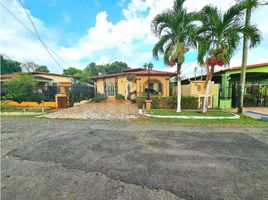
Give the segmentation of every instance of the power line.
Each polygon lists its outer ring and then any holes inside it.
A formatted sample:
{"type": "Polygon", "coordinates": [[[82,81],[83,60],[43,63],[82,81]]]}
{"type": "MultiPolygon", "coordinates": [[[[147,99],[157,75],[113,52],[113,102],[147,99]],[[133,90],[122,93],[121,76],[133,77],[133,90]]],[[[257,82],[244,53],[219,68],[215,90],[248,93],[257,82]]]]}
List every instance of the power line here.
{"type": "Polygon", "coordinates": [[[18,1],[23,9],[24,9],[24,11],[29,19],[35,31],[37,37],[40,41],[44,47],[45,49],[57,65],[62,69],[63,69],[61,65],[59,63],[51,53],[48,48],[47,48],[45,44],[41,38],[32,20],[30,16],[23,5],[21,1],[22,0],[18,0],[18,1]]]}
{"type": "MultiPolygon", "coordinates": [[[[15,15],[6,7],[0,2],[0,5],[12,16],[25,28],[36,38],[38,39],[37,35],[29,28],[15,15]]],[[[69,63],[62,58],[54,51],[44,42],[44,43],[49,50],[53,53],[62,61],[66,64],[70,66],[72,66],[69,63]]]]}

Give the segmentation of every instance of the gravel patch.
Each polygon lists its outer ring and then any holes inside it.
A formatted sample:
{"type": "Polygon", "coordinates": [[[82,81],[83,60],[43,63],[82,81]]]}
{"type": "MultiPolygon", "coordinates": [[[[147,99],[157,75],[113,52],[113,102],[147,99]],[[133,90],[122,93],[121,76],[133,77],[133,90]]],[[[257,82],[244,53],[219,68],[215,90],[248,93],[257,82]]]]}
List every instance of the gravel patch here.
{"type": "Polygon", "coordinates": [[[45,115],[45,117],[50,118],[63,118],[84,119],[130,119],[137,118],[138,116],[138,108],[136,105],[129,101],[117,101],[113,102],[109,102],[93,103],[89,103],[65,109],[62,109],[52,113],[45,115]]]}

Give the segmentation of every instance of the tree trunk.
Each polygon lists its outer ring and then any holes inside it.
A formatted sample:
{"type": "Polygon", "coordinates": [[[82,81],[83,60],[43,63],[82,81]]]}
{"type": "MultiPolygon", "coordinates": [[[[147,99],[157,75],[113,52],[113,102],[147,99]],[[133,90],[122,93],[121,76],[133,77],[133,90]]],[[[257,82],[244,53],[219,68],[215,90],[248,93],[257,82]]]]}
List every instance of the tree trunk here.
{"type": "Polygon", "coordinates": [[[207,112],[209,103],[208,102],[208,101],[209,97],[208,99],[211,83],[212,78],[214,71],[214,67],[211,67],[211,70],[208,65],[208,73],[206,78],[205,87],[205,94],[203,104],[202,112],[205,113],[207,112]]]}
{"type": "Polygon", "coordinates": [[[176,112],[181,112],[181,64],[179,63],[177,63],[177,108],[176,112]]]}
{"type": "MultiPolygon", "coordinates": [[[[246,73],[246,69],[248,56],[248,52],[249,44],[248,39],[245,34],[243,40],[243,49],[242,62],[240,78],[240,89],[239,104],[238,111],[241,115],[243,112],[243,107],[244,91],[245,87],[246,73]]],[[[246,26],[250,25],[251,11],[251,9],[247,9],[246,12],[245,26],[246,26]]]]}

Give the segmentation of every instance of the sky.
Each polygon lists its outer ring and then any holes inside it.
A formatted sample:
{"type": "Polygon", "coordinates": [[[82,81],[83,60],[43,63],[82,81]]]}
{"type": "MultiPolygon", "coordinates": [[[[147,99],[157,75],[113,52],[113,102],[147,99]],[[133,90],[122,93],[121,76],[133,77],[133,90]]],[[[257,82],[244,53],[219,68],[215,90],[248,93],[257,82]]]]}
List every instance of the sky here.
{"type": "MultiPolygon", "coordinates": [[[[167,9],[172,7],[174,0],[21,0],[24,6],[31,17],[42,39],[62,60],[55,56],[60,65],[59,67],[46,51],[39,40],[2,7],[4,6],[24,24],[30,29],[34,31],[32,26],[18,0],[1,0],[0,13],[0,53],[5,55],[12,59],[22,62],[27,62],[32,61],[40,65],[46,65],[52,73],[62,73],[62,70],[71,67],[76,67],[82,69],[87,66],[90,62],[95,62],[101,64],[117,61],[125,62],[132,68],[141,67],[146,63],[152,62],[154,65],[154,69],[169,71],[176,71],[175,67],[171,68],[164,65],[161,59],[155,60],[152,56],[152,48],[158,39],[151,33],[150,24],[153,17],[167,9]]],[[[255,48],[250,50],[248,62],[250,64],[268,62],[268,28],[267,24],[268,16],[268,5],[253,11],[252,23],[258,26],[264,36],[261,45],[255,48]]],[[[203,1],[195,0],[186,0],[185,5],[188,11],[197,11],[207,4],[217,5],[223,11],[227,9],[237,1],[233,0],[207,0],[203,1]]],[[[186,59],[182,69],[183,76],[187,77],[193,75],[195,66],[197,66],[197,74],[202,73],[202,69],[196,64],[196,50],[190,50],[186,55],[186,59]]],[[[239,45],[236,55],[232,58],[230,67],[241,65],[241,55],[242,45],[239,45]]]]}

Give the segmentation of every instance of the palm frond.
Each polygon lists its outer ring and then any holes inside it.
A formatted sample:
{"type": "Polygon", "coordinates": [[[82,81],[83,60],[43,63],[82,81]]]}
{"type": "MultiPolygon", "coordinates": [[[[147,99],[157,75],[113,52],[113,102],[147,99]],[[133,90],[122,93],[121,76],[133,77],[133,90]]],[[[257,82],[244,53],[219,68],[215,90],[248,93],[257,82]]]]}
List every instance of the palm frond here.
{"type": "Polygon", "coordinates": [[[165,50],[164,48],[166,44],[167,45],[172,42],[172,35],[162,35],[160,39],[155,45],[152,52],[153,52],[153,57],[157,59],[159,58],[159,53],[162,54],[164,54],[165,50]]]}
{"type": "Polygon", "coordinates": [[[217,7],[210,5],[206,5],[208,6],[205,6],[202,10],[204,17],[203,21],[204,19],[203,24],[209,24],[209,22],[214,24],[215,27],[219,27],[220,26],[222,22],[221,21],[221,14],[217,7]]]}
{"type": "Polygon", "coordinates": [[[249,25],[245,27],[242,30],[242,31],[247,38],[249,39],[250,43],[250,47],[254,47],[260,44],[262,39],[261,34],[261,33],[256,26],[252,25],[249,25]]]}
{"type": "Polygon", "coordinates": [[[173,10],[178,13],[182,10],[184,2],[186,1],[184,0],[176,0],[174,1],[173,10]]]}

